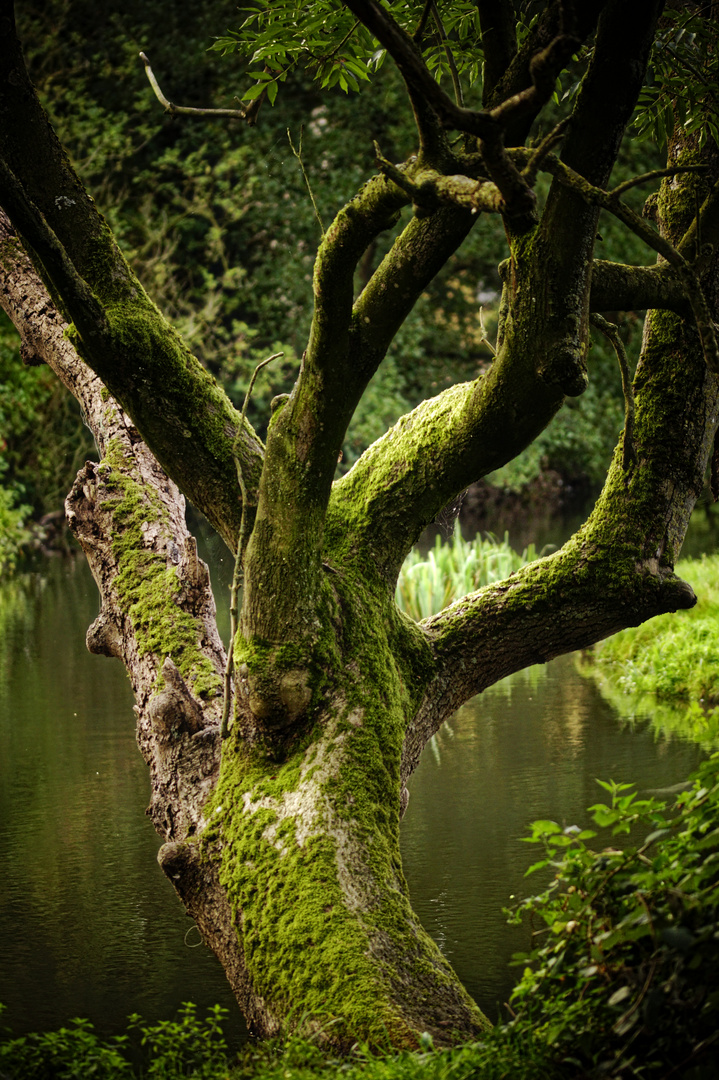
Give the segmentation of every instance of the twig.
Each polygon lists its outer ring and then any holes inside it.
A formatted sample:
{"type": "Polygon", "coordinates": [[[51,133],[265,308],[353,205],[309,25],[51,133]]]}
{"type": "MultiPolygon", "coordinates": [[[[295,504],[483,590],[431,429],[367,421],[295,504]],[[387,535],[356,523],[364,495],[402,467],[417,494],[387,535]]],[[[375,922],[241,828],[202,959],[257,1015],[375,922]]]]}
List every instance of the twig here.
{"type": "Polygon", "coordinates": [[[538,173],[545,159],[554,146],[563,138],[571,122],[571,116],[562,120],[555,127],[532,151],[528,162],[521,174],[530,186],[534,187],[538,173]]]}
{"type": "Polygon", "coordinates": [[[703,165],[687,165],[655,170],[633,177],[625,181],[616,187],[610,190],[609,194],[614,197],[618,197],[631,188],[656,179],[660,179],[684,173],[695,172],[708,172],[710,167],[703,165]]]}
{"type": "Polygon", "coordinates": [[[483,317],[483,307],[480,305],[479,314],[479,318],[481,335],[480,344],[485,344],[490,351],[493,357],[496,357],[497,353],[496,349],[488,339],[483,317]]]}
{"type": "Polygon", "coordinates": [[[144,52],[140,52],[139,55],[143,62],[148,79],[157,98],[170,115],[221,116],[242,119],[252,124],[257,108],[251,115],[249,110],[198,108],[178,106],[169,101],[163,93],[152,70],[149,60],[144,52]]]}
{"type": "Polygon", "coordinates": [[[243,576],[244,557],[248,539],[247,512],[247,491],[239,455],[240,440],[244,429],[248,405],[257,376],[262,369],[274,360],[283,356],[284,352],[277,352],[261,362],[254,369],[245,397],[241,413],[237,434],[234,441],[233,452],[242,500],[241,520],[234,565],[230,601],[230,634],[224,678],[224,687],[223,706],[220,730],[221,738],[225,739],[229,732],[229,716],[232,697],[232,677],[234,669],[234,647],[238,621],[238,595],[243,576]]]}
{"type": "Polygon", "coordinates": [[[418,185],[399,168],[383,156],[377,141],[373,140],[373,145],[375,153],[375,162],[382,174],[392,181],[402,190],[409,195],[413,202],[416,202],[419,195],[418,185]]]}
{"type": "Polygon", "coordinates": [[[620,367],[625,405],[625,423],[623,441],[623,458],[622,463],[625,472],[629,470],[630,464],[636,464],[637,458],[633,440],[634,436],[635,404],[627,356],[625,349],[616,325],[608,321],[597,313],[591,313],[590,322],[605,335],[614,347],[620,367]]]}
{"type": "Polygon", "coordinates": [[[360,24],[360,20],[356,19],[353,26],[335,47],[329,53],[314,58],[313,63],[318,65],[329,61],[339,52],[342,47],[352,36],[360,24]]]}
{"type": "Polygon", "coordinates": [[[290,147],[300,166],[317,221],[320,227],[322,239],[326,232],[310,183],[302,158],[302,140],[304,128],[303,124],[300,128],[299,148],[297,150],[294,146],[289,128],[287,128],[287,135],[290,147]]]}

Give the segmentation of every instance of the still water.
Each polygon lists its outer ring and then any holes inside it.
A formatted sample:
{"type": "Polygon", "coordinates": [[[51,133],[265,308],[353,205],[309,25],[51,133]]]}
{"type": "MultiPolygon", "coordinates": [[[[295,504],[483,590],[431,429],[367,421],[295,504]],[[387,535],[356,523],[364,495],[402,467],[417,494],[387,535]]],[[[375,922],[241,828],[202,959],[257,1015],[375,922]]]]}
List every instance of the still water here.
{"type": "MultiPolygon", "coordinates": [[[[130,1011],[152,1020],[171,1017],[184,1000],[204,1006],[217,1002],[231,1009],[230,1039],[242,1039],[244,1028],[218,963],[204,946],[155,860],[159,842],[143,812],[149,800],[148,775],[135,743],[131,691],[119,662],[87,654],[83,637],[98,608],[97,591],[84,561],[59,562],[0,588],[0,1001],[8,1007],[2,1019],[16,1032],[57,1027],[75,1015],[90,1017],[103,1036],[120,1032],[130,1011]]],[[[602,798],[594,778],[635,781],[642,790],[669,786],[686,777],[702,757],[699,748],[679,740],[659,741],[645,728],[628,729],[591,683],[579,677],[569,656],[506,681],[465,706],[430,745],[412,782],[410,804],[401,830],[404,865],[415,909],[476,999],[493,1020],[511,988],[510,953],[526,946],[523,930],[507,928],[501,908],[537,886],[522,877],[537,850],[518,841],[534,818],[553,818],[565,824],[585,822],[584,808],[602,798]]],[[[215,558],[216,593],[225,595],[229,567],[215,558]]],[[[225,614],[220,627],[227,638],[225,614]]]]}

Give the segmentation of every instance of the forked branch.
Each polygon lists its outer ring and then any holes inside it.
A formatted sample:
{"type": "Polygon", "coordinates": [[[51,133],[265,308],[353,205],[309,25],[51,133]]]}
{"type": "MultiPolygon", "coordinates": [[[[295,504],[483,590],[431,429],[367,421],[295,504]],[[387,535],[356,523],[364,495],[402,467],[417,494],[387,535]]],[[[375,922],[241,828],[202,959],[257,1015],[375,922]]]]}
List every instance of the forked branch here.
{"type": "MultiPolygon", "coordinates": [[[[372,0],[346,0],[346,5],[376,37],[394,59],[404,79],[411,97],[422,100],[445,127],[478,137],[489,173],[505,199],[505,212],[514,218],[527,220],[534,212],[535,195],[506,153],[503,138],[506,127],[528,113],[533,112],[551,96],[557,74],[570,58],[579,41],[573,35],[562,31],[535,57],[530,66],[532,85],[509,98],[492,111],[472,110],[457,104],[443,91],[425,65],[421,52],[412,38],[407,35],[386,10],[372,0]]],[[[418,125],[422,123],[422,113],[415,109],[418,125]]]]}
{"type": "Polygon", "coordinates": [[[257,114],[266,94],[265,90],[254,100],[247,109],[201,108],[178,106],[167,99],[160,87],[147,56],[143,51],[138,54],[143,62],[148,80],[158,100],[170,115],[186,115],[202,117],[219,117],[241,119],[253,126],[256,122],[257,114]]]}
{"type": "MultiPolygon", "coordinates": [[[[607,191],[592,184],[551,154],[547,159],[544,167],[555,176],[557,180],[579,194],[587,203],[601,207],[614,215],[625,224],[651,248],[663,257],[672,267],[683,285],[687,300],[693,312],[707,365],[714,372],[719,374],[719,348],[715,327],[695,268],[667,239],[659,234],[612,191],[607,191]]],[[[673,173],[702,170],[702,166],[686,167],[664,170],[666,176],[673,173]]]]}

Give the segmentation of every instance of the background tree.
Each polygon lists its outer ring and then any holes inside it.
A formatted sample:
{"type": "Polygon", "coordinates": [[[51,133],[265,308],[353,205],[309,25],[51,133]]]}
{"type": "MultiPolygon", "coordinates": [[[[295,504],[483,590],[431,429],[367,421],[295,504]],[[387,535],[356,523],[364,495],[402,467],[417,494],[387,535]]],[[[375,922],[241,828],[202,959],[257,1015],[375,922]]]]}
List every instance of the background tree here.
{"type": "Polygon", "coordinates": [[[408,778],[427,740],[464,700],[512,671],[584,645],[658,613],[692,605],[695,596],[672,571],[711,451],[717,419],[716,266],[713,245],[719,227],[716,144],[697,128],[677,126],[669,144],[669,171],[652,209],[659,231],[631,210],[609,179],[642,87],[655,36],[693,26],[692,64],[711,86],[716,20],[686,7],[663,17],[661,1],[523,4],[380,6],[369,0],[299,9],[271,6],[246,30],[262,63],[250,101],[308,59],[320,73],[372,71],[385,50],[404,79],[417,128],[418,152],[396,166],[376,147],[378,169],[324,231],[314,264],[312,323],[292,394],[276,397],[265,445],[151,302],[69,163],[27,78],[9,1],[2,0],[0,172],[3,303],[32,354],[43,357],[78,398],[103,457],[79,473],[66,509],[101,590],[102,611],[88,633],[89,648],[125,661],[137,699],[139,743],[152,772],[152,819],[165,840],[159,861],[225,968],[249,1021],[266,1034],[301,1014],[339,1046],[363,1039],[413,1045],[425,1029],[441,1042],[481,1031],[487,1024],[413,914],[401,870],[397,837],[408,778]],[[417,624],[398,612],[393,593],[402,561],[427,523],[469,483],[510,461],[541,434],[566,401],[586,391],[590,316],[616,344],[626,388],[626,425],[602,494],[588,522],[561,551],[417,624]],[[497,220],[507,243],[493,362],[477,378],[450,387],[404,416],[338,480],[335,468],[352,416],[414,305],[474,228],[497,220]],[[217,636],[209,578],[184,523],[184,501],[176,485],[201,509],[236,554],[236,584],[244,583],[227,659],[217,636]],[[622,265],[593,257],[601,207],[662,257],[655,265],[622,265]],[[633,391],[620,339],[594,312],[649,309],[633,391]],[[525,147],[565,70],[582,76],[568,122],[525,147]],[[379,265],[357,285],[363,257],[409,205],[414,209],[379,265]],[[535,190],[542,169],[553,178],[541,203],[535,190]],[[482,108],[471,106],[481,73],[482,108]],[[437,79],[451,75],[452,97],[437,79]]]}

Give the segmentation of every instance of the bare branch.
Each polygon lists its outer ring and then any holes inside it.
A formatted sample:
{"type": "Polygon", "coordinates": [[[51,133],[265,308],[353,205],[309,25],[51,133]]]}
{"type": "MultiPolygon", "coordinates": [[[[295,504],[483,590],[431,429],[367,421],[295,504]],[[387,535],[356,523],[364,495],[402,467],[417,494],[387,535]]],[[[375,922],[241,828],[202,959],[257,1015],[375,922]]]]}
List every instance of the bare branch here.
{"type": "Polygon", "coordinates": [[[522,171],[522,175],[530,186],[534,187],[539,172],[543,162],[549,153],[563,138],[571,122],[571,117],[567,117],[558,124],[533,150],[526,165],[522,171]]]}
{"type": "Polygon", "coordinates": [[[240,426],[234,449],[238,480],[242,497],[242,516],[235,557],[231,588],[230,609],[230,633],[224,675],[223,705],[220,726],[220,734],[223,741],[229,733],[229,716],[232,697],[232,678],[234,670],[234,647],[238,626],[238,598],[243,576],[244,560],[249,534],[247,507],[248,495],[239,454],[240,450],[239,433],[243,432],[248,406],[256,379],[260,371],[276,359],[283,356],[284,352],[276,352],[258,364],[254,370],[243,403],[240,426]]]}
{"type": "Polygon", "coordinates": [[[625,348],[618,331],[618,327],[605,319],[597,313],[591,313],[590,322],[605,335],[614,347],[620,367],[625,405],[625,424],[623,440],[623,467],[626,473],[632,464],[636,464],[637,458],[634,442],[635,403],[629,367],[625,348]]]}
{"type": "Polygon", "coordinates": [[[672,269],[665,263],[656,263],[650,266],[634,266],[615,263],[604,260],[595,260],[592,266],[590,305],[591,311],[641,311],[653,308],[671,310],[683,316],[691,312],[684,287],[672,269]]]}
{"type": "Polygon", "coordinates": [[[620,196],[632,188],[654,180],[669,177],[683,173],[695,172],[706,173],[710,171],[708,166],[704,165],[687,165],[655,170],[630,178],[609,191],[609,194],[615,197],[620,196]]]}
{"type": "Polygon", "coordinates": [[[290,147],[300,166],[307,190],[312,204],[316,219],[320,227],[321,236],[324,237],[325,233],[325,229],[310,183],[304,164],[302,157],[302,141],[304,128],[301,126],[300,130],[299,147],[295,148],[289,128],[287,128],[287,135],[290,147]]]}
{"type": "MultiPolygon", "coordinates": [[[[252,125],[255,121],[259,105],[250,113],[250,110],[236,109],[198,108],[178,106],[169,101],[163,93],[152,70],[148,57],[143,51],[138,54],[143,62],[148,80],[158,100],[170,115],[186,115],[208,117],[221,117],[241,119],[252,125]]],[[[256,102],[264,95],[260,95],[256,102]]]]}

